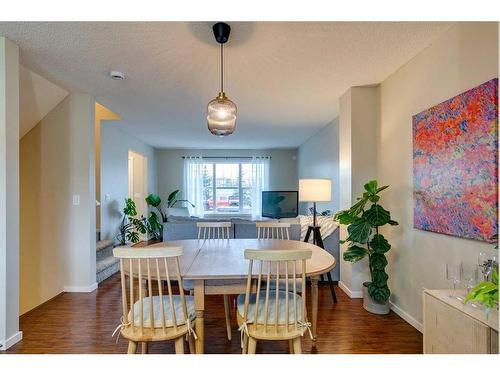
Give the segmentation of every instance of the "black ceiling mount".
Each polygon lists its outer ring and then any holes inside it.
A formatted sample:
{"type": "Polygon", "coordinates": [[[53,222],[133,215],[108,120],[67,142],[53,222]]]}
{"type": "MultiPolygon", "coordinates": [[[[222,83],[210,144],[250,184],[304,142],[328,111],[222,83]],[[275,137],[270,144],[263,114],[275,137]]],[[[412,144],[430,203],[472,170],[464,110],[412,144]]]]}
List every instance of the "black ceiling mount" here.
{"type": "Polygon", "coordinates": [[[223,44],[227,42],[228,41],[231,28],[228,24],[221,22],[214,24],[212,28],[215,38],[218,43],[223,44]]]}

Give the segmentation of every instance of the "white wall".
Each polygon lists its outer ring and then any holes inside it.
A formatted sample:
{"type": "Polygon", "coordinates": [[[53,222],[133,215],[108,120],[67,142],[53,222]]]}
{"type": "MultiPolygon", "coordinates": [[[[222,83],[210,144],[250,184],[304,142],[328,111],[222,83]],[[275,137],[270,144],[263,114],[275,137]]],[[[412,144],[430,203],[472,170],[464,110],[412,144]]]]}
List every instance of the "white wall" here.
{"type": "Polygon", "coordinates": [[[146,144],[134,137],[120,130],[120,121],[112,123],[101,123],[100,157],[101,161],[100,190],[101,194],[100,199],[101,205],[100,209],[101,215],[101,239],[114,239],[118,232],[125,200],[128,196],[128,151],[131,150],[147,157],[148,191],[151,193],[157,193],[156,158],[154,148],[146,144]],[[109,194],[109,200],[105,198],[109,194]]]}
{"type": "Polygon", "coordinates": [[[0,37],[0,350],[5,350],[21,339],[22,334],[19,330],[19,191],[19,48],[4,37],[0,37]]]}
{"type": "Polygon", "coordinates": [[[94,99],[86,94],[70,94],[20,140],[20,220],[21,224],[20,259],[20,310],[21,314],[35,307],[63,291],[89,291],[95,289],[95,198],[94,161],[95,155],[94,144],[94,99]],[[73,205],[73,195],[79,195],[79,205],[73,205]]]}
{"type": "Polygon", "coordinates": [[[378,156],[378,179],[392,186],[384,195],[383,203],[400,225],[389,228],[384,233],[392,244],[392,249],[389,253],[389,279],[393,303],[407,314],[407,318],[417,326],[422,322],[422,288],[449,288],[450,284],[445,279],[444,267],[447,261],[461,261],[473,264],[477,259],[478,251],[492,249],[491,245],[475,241],[413,229],[412,136],[412,116],[445,100],[498,76],[498,23],[460,23],[449,31],[384,81],[381,85],[381,121],[379,133],[378,156]]]}
{"type": "MultiPolygon", "coordinates": [[[[332,180],[332,201],[327,203],[317,203],[317,211],[328,210],[336,213],[339,209],[340,200],[339,193],[339,140],[338,117],[306,141],[299,147],[297,159],[298,179],[307,178],[328,178],[332,180]]],[[[300,214],[308,214],[308,207],[311,205],[307,203],[300,203],[300,214]]]]}
{"type": "Polygon", "coordinates": [[[169,193],[177,189],[182,189],[183,181],[183,173],[184,161],[181,156],[190,155],[199,155],[209,157],[232,157],[271,156],[270,167],[270,190],[298,190],[297,167],[297,149],[250,150],[202,150],[180,149],[162,149],[156,151],[157,157],[158,193],[165,200],[169,193]]]}

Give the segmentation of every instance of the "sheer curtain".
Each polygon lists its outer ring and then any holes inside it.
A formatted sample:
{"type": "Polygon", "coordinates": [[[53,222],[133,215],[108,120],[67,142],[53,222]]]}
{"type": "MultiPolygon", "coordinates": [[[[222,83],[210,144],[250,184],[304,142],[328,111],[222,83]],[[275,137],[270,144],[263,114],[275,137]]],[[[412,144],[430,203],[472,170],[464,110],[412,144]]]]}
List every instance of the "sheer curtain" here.
{"type": "Polygon", "coordinates": [[[269,190],[269,173],[270,157],[253,157],[252,160],[252,216],[257,217],[261,216],[262,210],[262,191],[269,190]]]}
{"type": "Polygon", "coordinates": [[[203,157],[192,156],[194,157],[185,157],[184,162],[184,169],[183,192],[184,198],[193,203],[195,207],[189,205],[189,211],[191,216],[203,217],[204,212],[203,193],[203,157]]]}

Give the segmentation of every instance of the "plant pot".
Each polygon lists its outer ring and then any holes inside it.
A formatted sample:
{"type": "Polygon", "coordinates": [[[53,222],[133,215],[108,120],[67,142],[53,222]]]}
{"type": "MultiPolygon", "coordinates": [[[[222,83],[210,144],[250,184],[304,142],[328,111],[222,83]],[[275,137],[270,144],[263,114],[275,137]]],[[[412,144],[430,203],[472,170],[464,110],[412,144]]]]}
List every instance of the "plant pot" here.
{"type": "Polygon", "coordinates": [[[369,295],[367,286],[369,282],[365,282],[363,285],[363,305],[364,309],[374,314],[384,315],[390,313],[390,308],[389,301],[382,303],[376,301],[369,295]]]}

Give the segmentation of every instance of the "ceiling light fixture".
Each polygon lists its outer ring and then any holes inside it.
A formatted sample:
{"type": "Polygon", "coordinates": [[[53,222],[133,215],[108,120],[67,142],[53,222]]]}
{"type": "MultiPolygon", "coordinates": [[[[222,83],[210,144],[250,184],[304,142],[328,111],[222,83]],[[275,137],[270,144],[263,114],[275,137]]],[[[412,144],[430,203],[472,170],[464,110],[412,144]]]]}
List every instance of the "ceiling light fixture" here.
{"type": "Polygon", "coordinates": [[[220,91],[217,97],[208,103],[207,108],[207,118],[208,128],[211,133],[218,136],[227,136],[233,133],[235,129],[237,108],[234,102],[231,101],[226,95],[224,91],[224,45],[228,40],[231,29],[229,25],[225,23],[220,22],[213,25],[212,29],[216,40],[220,45],[221,75],[221,86],[220,91]]]}

